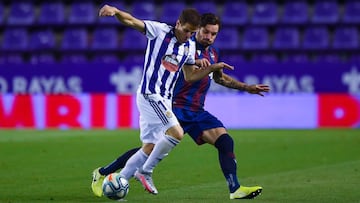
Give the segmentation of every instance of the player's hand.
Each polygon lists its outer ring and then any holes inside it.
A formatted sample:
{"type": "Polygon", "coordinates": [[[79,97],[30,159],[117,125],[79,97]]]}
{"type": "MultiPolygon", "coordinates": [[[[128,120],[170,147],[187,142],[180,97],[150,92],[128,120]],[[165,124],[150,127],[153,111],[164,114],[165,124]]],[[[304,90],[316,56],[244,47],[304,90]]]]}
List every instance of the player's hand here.
{"type": "Polygon", "coordinates": [[[207,67],[211,65],[211,63],[205,58],[201,58],[203,59],[196,59],[196,60],[195,64],[200,67],[207,67]]]}
{"type": "Polygon", "coordinates": [[[225,69],[234,70],[234,66],[232,66],[228,64],[223,62],[219,62],[219,63],[212,64],[211,67],[213,72],[221,70],[225,68],[225,69]]]}
{"type": "Polygon", "coordinates": [[[258,84],[256,85],[250,85],[246,87],[246,91],[249,93],[253,94],[257,94],[261,96],[263,96],[265,95],[261,93],[264,92],[268,92],[270,91],[270,87],[268,85],[262,84],[258,84]]]}
{"type": "Polygon", "coordinates": [[[105,5],[100,9],[99,14],[99,16],[114,16],[118,10],[117,8],[112,6],[106,5],[105,5]]]}

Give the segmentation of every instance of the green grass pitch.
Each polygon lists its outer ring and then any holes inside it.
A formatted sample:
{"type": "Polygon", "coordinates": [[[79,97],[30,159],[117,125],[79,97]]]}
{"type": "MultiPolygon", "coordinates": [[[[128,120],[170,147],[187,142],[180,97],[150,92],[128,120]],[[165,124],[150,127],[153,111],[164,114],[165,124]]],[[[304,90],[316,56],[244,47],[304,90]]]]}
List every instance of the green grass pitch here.
{"type": "MultiPolygon", "coordinates": [[[[264,187],[262,195],[253,200],[239,200],[245,202],[260,202],[264,203],[295,202],[360,202],[360,130],[342,129],[323,129],[319,130],[229,130],[234,139],[238,168],[238,175],[242,185],[260,185],[264,187]]],[[[104,197],[100,198],[93,196],[90,187],[92,170],[97,167],[111,162],[121,153],[128,149],[139,145],[138,130],[67,130],[63,131],[51,130],[36,131],[32,130],[0,130],[0,203],[31,202],[50,202],[54,203],[77,202],[115,202],[104,197]]],[[[211,145],[196,146],[187,135],[179,146],[174,149],[167,158],[162,161],[155,170],[153,177],[159,191],[157,196],[147,194],[136,180],[130,180],[130,191],[127,197],[127,202],[154,202],[158,203],[179,202],[204,202],[209,203],[230,202],[226,184],[217,161],[217,151],[211,145]]]]}

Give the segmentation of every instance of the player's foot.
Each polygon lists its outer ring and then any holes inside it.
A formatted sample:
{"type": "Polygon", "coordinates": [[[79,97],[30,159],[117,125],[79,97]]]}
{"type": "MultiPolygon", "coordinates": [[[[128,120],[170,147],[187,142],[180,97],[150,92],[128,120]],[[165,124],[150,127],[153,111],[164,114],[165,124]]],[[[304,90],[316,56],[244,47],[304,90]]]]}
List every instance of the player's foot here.
{"type": "Polygon", "coordinates": [[[137,170],[134,175],[135,179],[141,182],[141,183],[145,189],[146,190],[150,193],[156,195],[158,194],[158,192],[154,184],[151,175],[153,174],[137,170]]]}
{"type": "Polygon", "coordinates": [[[102,186],[103,181],[105,177],[105,176],[100,174],[99,171],[100,168],[98,168],[94,170],[92,174],[93,178],[92,177],[92,182],[91,187],[93,192],[95,196],[100,197],[103,195],[102,186]]]}
{"type": "Polygon", "coordinates": [[[252,199],[262,193],[262,187],[258,186],[250,187],[240,186],[234,193],[230,193],[230,199],[252,199]]]}

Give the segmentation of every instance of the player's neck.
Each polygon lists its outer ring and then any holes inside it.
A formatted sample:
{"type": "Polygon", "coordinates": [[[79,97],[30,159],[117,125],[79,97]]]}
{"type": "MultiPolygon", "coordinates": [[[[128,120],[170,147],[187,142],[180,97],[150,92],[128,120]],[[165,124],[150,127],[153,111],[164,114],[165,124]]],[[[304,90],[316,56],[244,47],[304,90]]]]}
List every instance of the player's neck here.
{"type": "Polygon", "coordinates": [[[209,47],[209,45],[205,45],[201,43],[200,42],[196,36],[195,37],[196,43],[200,45],[203,49],[203,50],[208,51],[209,47]]]}

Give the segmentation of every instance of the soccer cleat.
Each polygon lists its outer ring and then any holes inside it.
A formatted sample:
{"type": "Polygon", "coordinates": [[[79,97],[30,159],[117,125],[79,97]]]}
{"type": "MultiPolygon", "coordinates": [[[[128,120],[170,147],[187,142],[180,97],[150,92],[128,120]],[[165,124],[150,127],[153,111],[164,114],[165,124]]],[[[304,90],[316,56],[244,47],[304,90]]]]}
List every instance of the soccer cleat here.
{"type": "Polygon", "coordinates": [[[262,187],[258,186],[250,187],[240,186],[234,193],[230,193],[230,199],[252,199],[259,195],[262,191],[262,187]]]}
{"type": "Polygon", "coordinates": [[[151,175],[151,173],[146,173],[142,171],[137,170],[134,175],[135,179],[141,182],[141,183],[145,189],[146,190],[150,193],[156,195],[158,194],[158,192],[153,182],[151,175]]]}
{"type": "Polygon", "coordinates": [[[93,175],[91,187],[93,192],[95,196],[100,197],[103,195],[102,186],[103,181],[105,178],[105,176],[100,174],[99,171],[100,168],[98,168],[93,171],[93,175]]]}

